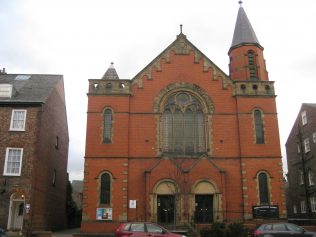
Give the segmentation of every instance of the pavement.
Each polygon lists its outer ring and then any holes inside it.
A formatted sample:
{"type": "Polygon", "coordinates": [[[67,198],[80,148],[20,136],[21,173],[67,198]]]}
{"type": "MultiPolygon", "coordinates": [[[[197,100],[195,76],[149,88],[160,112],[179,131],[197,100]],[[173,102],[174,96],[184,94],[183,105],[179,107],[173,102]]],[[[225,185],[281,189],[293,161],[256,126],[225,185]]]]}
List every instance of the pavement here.
{"type": "Polygon", "coordinates": [[[68,229],[60,231],[52,232],[52,237],[71,237],[74,235],[72,234],[79,233],[80,233],[80,228],[75,228],[73,229],[68,229]]]}

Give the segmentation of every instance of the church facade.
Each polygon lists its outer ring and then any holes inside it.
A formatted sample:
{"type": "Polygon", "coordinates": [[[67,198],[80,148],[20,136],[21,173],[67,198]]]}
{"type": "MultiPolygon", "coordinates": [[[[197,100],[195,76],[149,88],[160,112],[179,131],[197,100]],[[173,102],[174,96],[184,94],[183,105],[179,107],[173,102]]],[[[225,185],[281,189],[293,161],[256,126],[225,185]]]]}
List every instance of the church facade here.
{"type": "Polygon", "coordinates": [[[183,224],[187,223],[206,224],[221,221],[250,221],[268,213],[269,217],[286,218],[286,207],[283,186],[282,166],[274,86],[274,82],[269,81],[262,48],[242,6],[240,6],[235,27],[232,44],[229,50],[229,75],[227,75],[180,32],[175,40],[131,80],[120,79],[113,65],[109,68],[101,79],[89,79],[84,185],[83,205],[82,232],[104,232],[113,231],[120,221],[149,221],[164,224],[183,224]]]}

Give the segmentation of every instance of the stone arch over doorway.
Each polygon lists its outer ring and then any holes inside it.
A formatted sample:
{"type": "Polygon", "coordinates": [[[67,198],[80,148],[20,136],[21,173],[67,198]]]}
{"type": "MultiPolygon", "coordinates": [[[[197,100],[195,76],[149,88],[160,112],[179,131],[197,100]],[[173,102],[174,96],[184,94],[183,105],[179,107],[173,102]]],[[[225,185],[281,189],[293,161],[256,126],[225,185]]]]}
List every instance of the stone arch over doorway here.
{"type": "Polygon", "coordinates": [[[215,182],[211,180],[199,180],[192,186],[191,205],[191,215],[195,223],[211,223],[217,221],[223,221],[222,208],[222,195],[219,191],[217,186],[215,182]]]}
{"type": "Polygon", "coordinates": [[[181,199],[180,190],[178,184],[174,180],[170,179],[164,179],[159,181],[154,185],[152,194],[150,196],[151,210],[152,216],[151,220],[158,223],[167,224],[173,224],[178,222],[181,208],[181,203],[182,203],[181,199]]]}

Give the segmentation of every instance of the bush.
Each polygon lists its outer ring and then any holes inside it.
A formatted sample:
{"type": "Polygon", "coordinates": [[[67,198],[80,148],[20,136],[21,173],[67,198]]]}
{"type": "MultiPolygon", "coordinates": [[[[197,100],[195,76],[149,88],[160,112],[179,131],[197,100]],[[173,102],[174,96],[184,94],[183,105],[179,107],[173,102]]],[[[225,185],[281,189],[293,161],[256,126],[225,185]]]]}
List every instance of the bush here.
{"type": "Polygon", "coordinates": [[[225,223],[220,222],[217,222],[213,223],[213,224],[211,228],[211,235],[209,236],[214,237],[225,237],[225,223]]]}
{"type": "Polygon", "coordinates": [[[210,237],[211,235],[211,229],[209,228],[204,228],[200,230],[200,237],[210,237]]]}
{"type": "Polygon", "coordinates": [[[241,237],[246,236],[245,230],[242,223],[232,223],[228,225],[226,232],[226,237],[241,237]]]}
{"type": "Polygon", "coordinates": [[[247,232],[242,223],[231,223],[227,226],[226,227],[225,223],[218,222],[214,222],[216,223],[213,223],[211,228],[205,228],[200,230],[200,237],[246,237],[248,233],[247,232]]]}

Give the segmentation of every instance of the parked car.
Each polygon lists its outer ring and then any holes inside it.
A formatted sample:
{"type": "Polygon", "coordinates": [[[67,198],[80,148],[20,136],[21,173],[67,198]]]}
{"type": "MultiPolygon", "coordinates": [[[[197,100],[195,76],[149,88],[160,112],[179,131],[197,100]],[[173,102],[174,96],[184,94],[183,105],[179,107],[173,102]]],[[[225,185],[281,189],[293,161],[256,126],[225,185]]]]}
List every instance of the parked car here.
{"type": "Polygon", "coordinates": [[[170,231],[157,224],[153,223],[141,222],[126,222],[128,223],[123,223],[119,225],[115,232],[115,237],[145,237],[149,236],[154,237],[186,237],[185,235],[177,234],[170,231]]]}
{"type": "Polygon", "coordinates": [[[303,228],[294,224],[290,223],[269,223],[267,224],[263,224],[258,227],[254,230],[253,235],[255,237],[285,237],[289,236],[298,237],[316,237],[316,232],[309,232],[307,231],[303,228]]]}
{"type": "Polygon", "coordinates": [[[1,228],[0,229],[0,237],[6,236],[5,235],[5,230],[1,228]]]}

